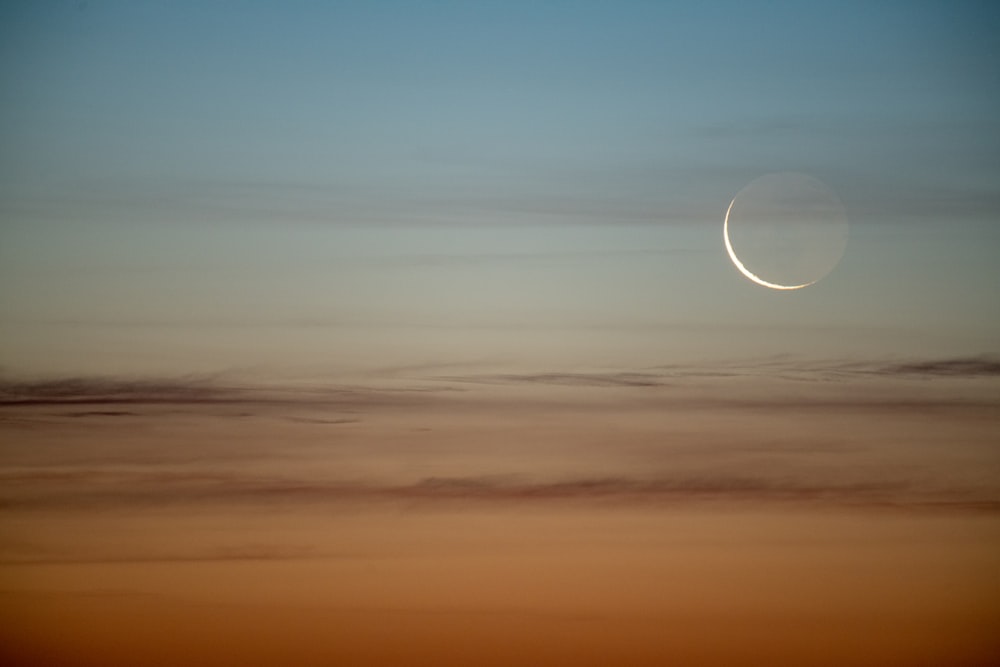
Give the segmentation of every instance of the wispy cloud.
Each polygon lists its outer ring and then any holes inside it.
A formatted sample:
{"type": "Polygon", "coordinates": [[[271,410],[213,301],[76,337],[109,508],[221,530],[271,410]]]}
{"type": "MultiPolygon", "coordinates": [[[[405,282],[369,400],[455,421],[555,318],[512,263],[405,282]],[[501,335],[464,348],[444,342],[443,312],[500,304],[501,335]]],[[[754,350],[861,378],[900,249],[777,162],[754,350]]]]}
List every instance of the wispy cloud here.
{"type": "MultiPolygon", "coordinates": [[[[2,381],[0,390],[0,508],[6,516],[114,517],[132,511],[187,517],[232,512],[239,516],[382,512],[483,509],[517,512],[603,508],[638,510],[701,507],[973,513],[1000,513],[996,449],[998,361],[990,356],[947,359],[803,362],[785,358],[708,366],[663,366],[641,370],[477,374],[474,367],[433,364],[388,368],[368,386],[326,383],[257,384],[225,375],[135,379],[108,377],[2,381]],[[441,371],[468,373],[435,380],[441,371]]],[[[96,543],[86,554],[72,546],[79,536],[43,535],[33,541],[0,540],[0,563],[272,560],[345,557],[338,547],[313,552],[308,539],[285,545],[222,544],[206,533],[201,547],[154,537],[121,551],[96,543]]]]}
{"type": "Polygon", "coordinates": [[[933,376],[967,377],[984,376],[1000,376],[1000,359],[989,357],[974,357],[905,362],[885,365],[875,371],[887,374],[933,376]]]}
{"type": "Polygon", "coordinates": [[[857,382],[874,377],[926,378],[945,377],[976,378],[1000,375],[1000,359],[988,356],[902,361],[871,360],[867,361],[816,361],[785,358],[696,365],[662,365],[640,370],[615,370],[594,372],[500,373],[440,376],[450,381],[495,384],[529,384],[597,387],[650,387],[675,386],[680,382],[698,379],[754,378],[796,381],[837,382],[857,382]]]}
{"type": "MultiPolygon", "coordinates": [[[[441,387],[415,386],[394,388],[327,383],[307,386],[249,382],[237,383],[217,375],[138,379],[109,376],[77,377],[36,380],[0,380],[0,406],[65,405],[139,405],[298,404],[303,405],[362,404],[385,405],[396,403],[411,403],[421,394],[446,390],[441,387]]],[[[79,411],[65,414],[72,417],[93,416],[128,416],[129,411],[109,410],[79,411]]]]}
{"type": "MultiPolygon", "coordinates": [[[[260,383],[249,377],[237,382],[224,374],[152,378],[89,376],[33,380],[0,377],[0,405],[92,405],[177,404],[181,405],[258,403],[263,404],[323,404],[350,403],[379,405],[408,404],[431,401],[445,402],[453,393],[470,384],[649,389],[684,386],[698,380],[722,383],[734,379],[835,383],[863,382],[868,378],[988,378],[1000,376],[1000,359],[986,355],[935,359],[847,361],[812,361],[787,358],[694,365],[665,365],[636,369],[535,372],[474,372],[477,367],[498,367],[503,363],[489,360],[463,363],[433,363],[377,369],[365,374],[366,384],[342,384],[334,378],[313,377],[308,385],[275,381],[260,383]],[[469,373],[441,374],[441,370],[468,368],[469,373]]],[[[127,416],[129,411],[106,409],[75,412],[66,416],[127,416]]],[[[747,396],[752,404],[770,398],[747,396]]],[[[726,402],[732,402],[733,396],[728,392],[726,402]]]]}
{"type": "Polygon", "coordinates": [[[112,377],[95,377],[91,376],[35,380],[0,380],[0,404],[94,403],[175,403],[214,402],[236,399],[235,391],[221,388],[213,378],[188,376],[174,379],[131,379],[112,377]]]}
{"type": "Polygon", "coordinates": [[[0,475],[4,488],[1,501],[8,510],[33,508],[90,510],[120,507],[193,506],[217,504],[310,505],[377,502],[438,504],[455,502],[542,503],[586,501],[638,504],[716,503],[813,504],[865,507],[1000,511],[1000,498],[981,488],[942,484],[930,485],[923,479],[887,476],[881,480],[860,475],[832,475],[803,472],[795,475],[778,474],[761,467],[746,467],[738,472],[735,465],[711,471],[660,476],[585,476],[535,481],[518,473],[425,478],[406,483],[338,481],[228,473],[75,470],[61,471],[16,470],[0,475]]]}
{"type": "Polygon", "coordinates": [[[549,373],[527,374],[493,374],[473,376],[453,376],[448,379],[460,381],[509,384],[529,384],[601,387],[650,387],[663,385],[667,376],[653,373],[631,372],[605,372],[601,373],[549,373]]]}

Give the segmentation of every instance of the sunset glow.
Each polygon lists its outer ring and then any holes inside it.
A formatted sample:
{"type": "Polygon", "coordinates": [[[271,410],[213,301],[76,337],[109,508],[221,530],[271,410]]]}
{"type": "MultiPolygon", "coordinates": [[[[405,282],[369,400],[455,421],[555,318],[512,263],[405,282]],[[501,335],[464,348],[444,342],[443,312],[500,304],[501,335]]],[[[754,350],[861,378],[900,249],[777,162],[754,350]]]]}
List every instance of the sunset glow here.
{"type": "Polygon", "coordinates": [[[995,68],[1000,11],[989,3],[756,3],[353,1],[295,3],[89,0],[85,2],[3,2],[0,13],[0,496],[0,665],[18,667],[394,666],[967,667],[1000,664],[1000,252],[1000,81],[995,68]]]}

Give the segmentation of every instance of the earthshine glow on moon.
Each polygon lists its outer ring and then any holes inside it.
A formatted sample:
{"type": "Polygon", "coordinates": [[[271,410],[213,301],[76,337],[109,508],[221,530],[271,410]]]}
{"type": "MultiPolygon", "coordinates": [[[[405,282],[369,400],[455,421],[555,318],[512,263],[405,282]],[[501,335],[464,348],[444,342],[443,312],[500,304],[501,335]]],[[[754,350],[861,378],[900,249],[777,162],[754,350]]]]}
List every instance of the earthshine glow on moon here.
{"type": "Polygon", "coordinates": [[[794,172],[782,172],[763,176],[751,182],[736,195],[727,209],[724,222],[724,240],[727,251],[736,268],[752,282],[775,290],[797,290],[812,285],[829,273],[839,261],[846,247],[848,224],[844,208],[833,191],[814,177],[794,172]]]}
{"type": "Polygon", "coordinates": [[[782,285],[766,281],[747,269],[736,254],[730,241],[728,227],[730,214],[735,203],[735,197],[727,209],[724,225],[724,239],[728,254],[738,270],[750,280],[760,285],[778,290],[797,290],[808,286],[814,283],[814,281],[797,285],[782,285]]]}

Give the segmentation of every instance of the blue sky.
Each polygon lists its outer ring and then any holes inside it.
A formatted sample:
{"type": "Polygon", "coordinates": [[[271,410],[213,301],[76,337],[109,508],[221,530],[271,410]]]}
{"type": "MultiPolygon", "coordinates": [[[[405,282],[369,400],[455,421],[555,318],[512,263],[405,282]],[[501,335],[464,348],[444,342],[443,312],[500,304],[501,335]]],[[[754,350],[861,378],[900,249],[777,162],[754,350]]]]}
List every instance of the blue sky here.
{"type": "Polygon", "coordinates": [[[1000,14],[990,3],[737,3],[579,2],[137,3],[131,2],[6,2],[0,22],[0,142],[0,316],[7,369],[42,372],[230,367],[320,358],[334,367],[349,359],[530,359],[537,365],[625,364],[790,353],[825,356],[996,353],[1000,185],[1000,61],[995,36],[1000,14]],[[800,295],[774,295],[739,278],[721,248],[721,218],[732,195],[763,172],[800,170],[819,177],[841,196],[853,225],[847,255],[832,276],[800,295]],[[326,331],[303,345],[303,322],[326,331]],[[620,338],[585,334],[596,329],[629,332],[620,338]]]}

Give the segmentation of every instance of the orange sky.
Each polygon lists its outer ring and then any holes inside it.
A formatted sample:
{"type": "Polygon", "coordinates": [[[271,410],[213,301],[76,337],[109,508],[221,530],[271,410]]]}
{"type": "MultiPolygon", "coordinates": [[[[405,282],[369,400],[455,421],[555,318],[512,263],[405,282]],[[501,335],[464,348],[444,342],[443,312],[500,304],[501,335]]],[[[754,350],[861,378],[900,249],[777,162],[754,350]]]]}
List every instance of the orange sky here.
{"type": "Polygon", "coordinates": [[[820,3],[381,0],[296,3],[67,1],[0,3],[0,618],[0,663],[6,666],[263,665],[583,665],[969,667],[1000,663],[1000,308],[1000,148],[999,3],[820,3]]]}
{"type": "Polygon", "coordinates": [[[2,410],[2,522],[0,570],[2,645],[13,665],[340,664],[362,665],[573,664],[973,665],[1000,657],[995,631],[1000,618],[1000,522],[997,515],[996,380],[966,369],[956,377],[898,368],[783,379],[773,372],[737,378],[620,375],[466,376],[462,380],[372,383],[355,387],[223,388],[209,383],[8,385],[2,410]]]}

